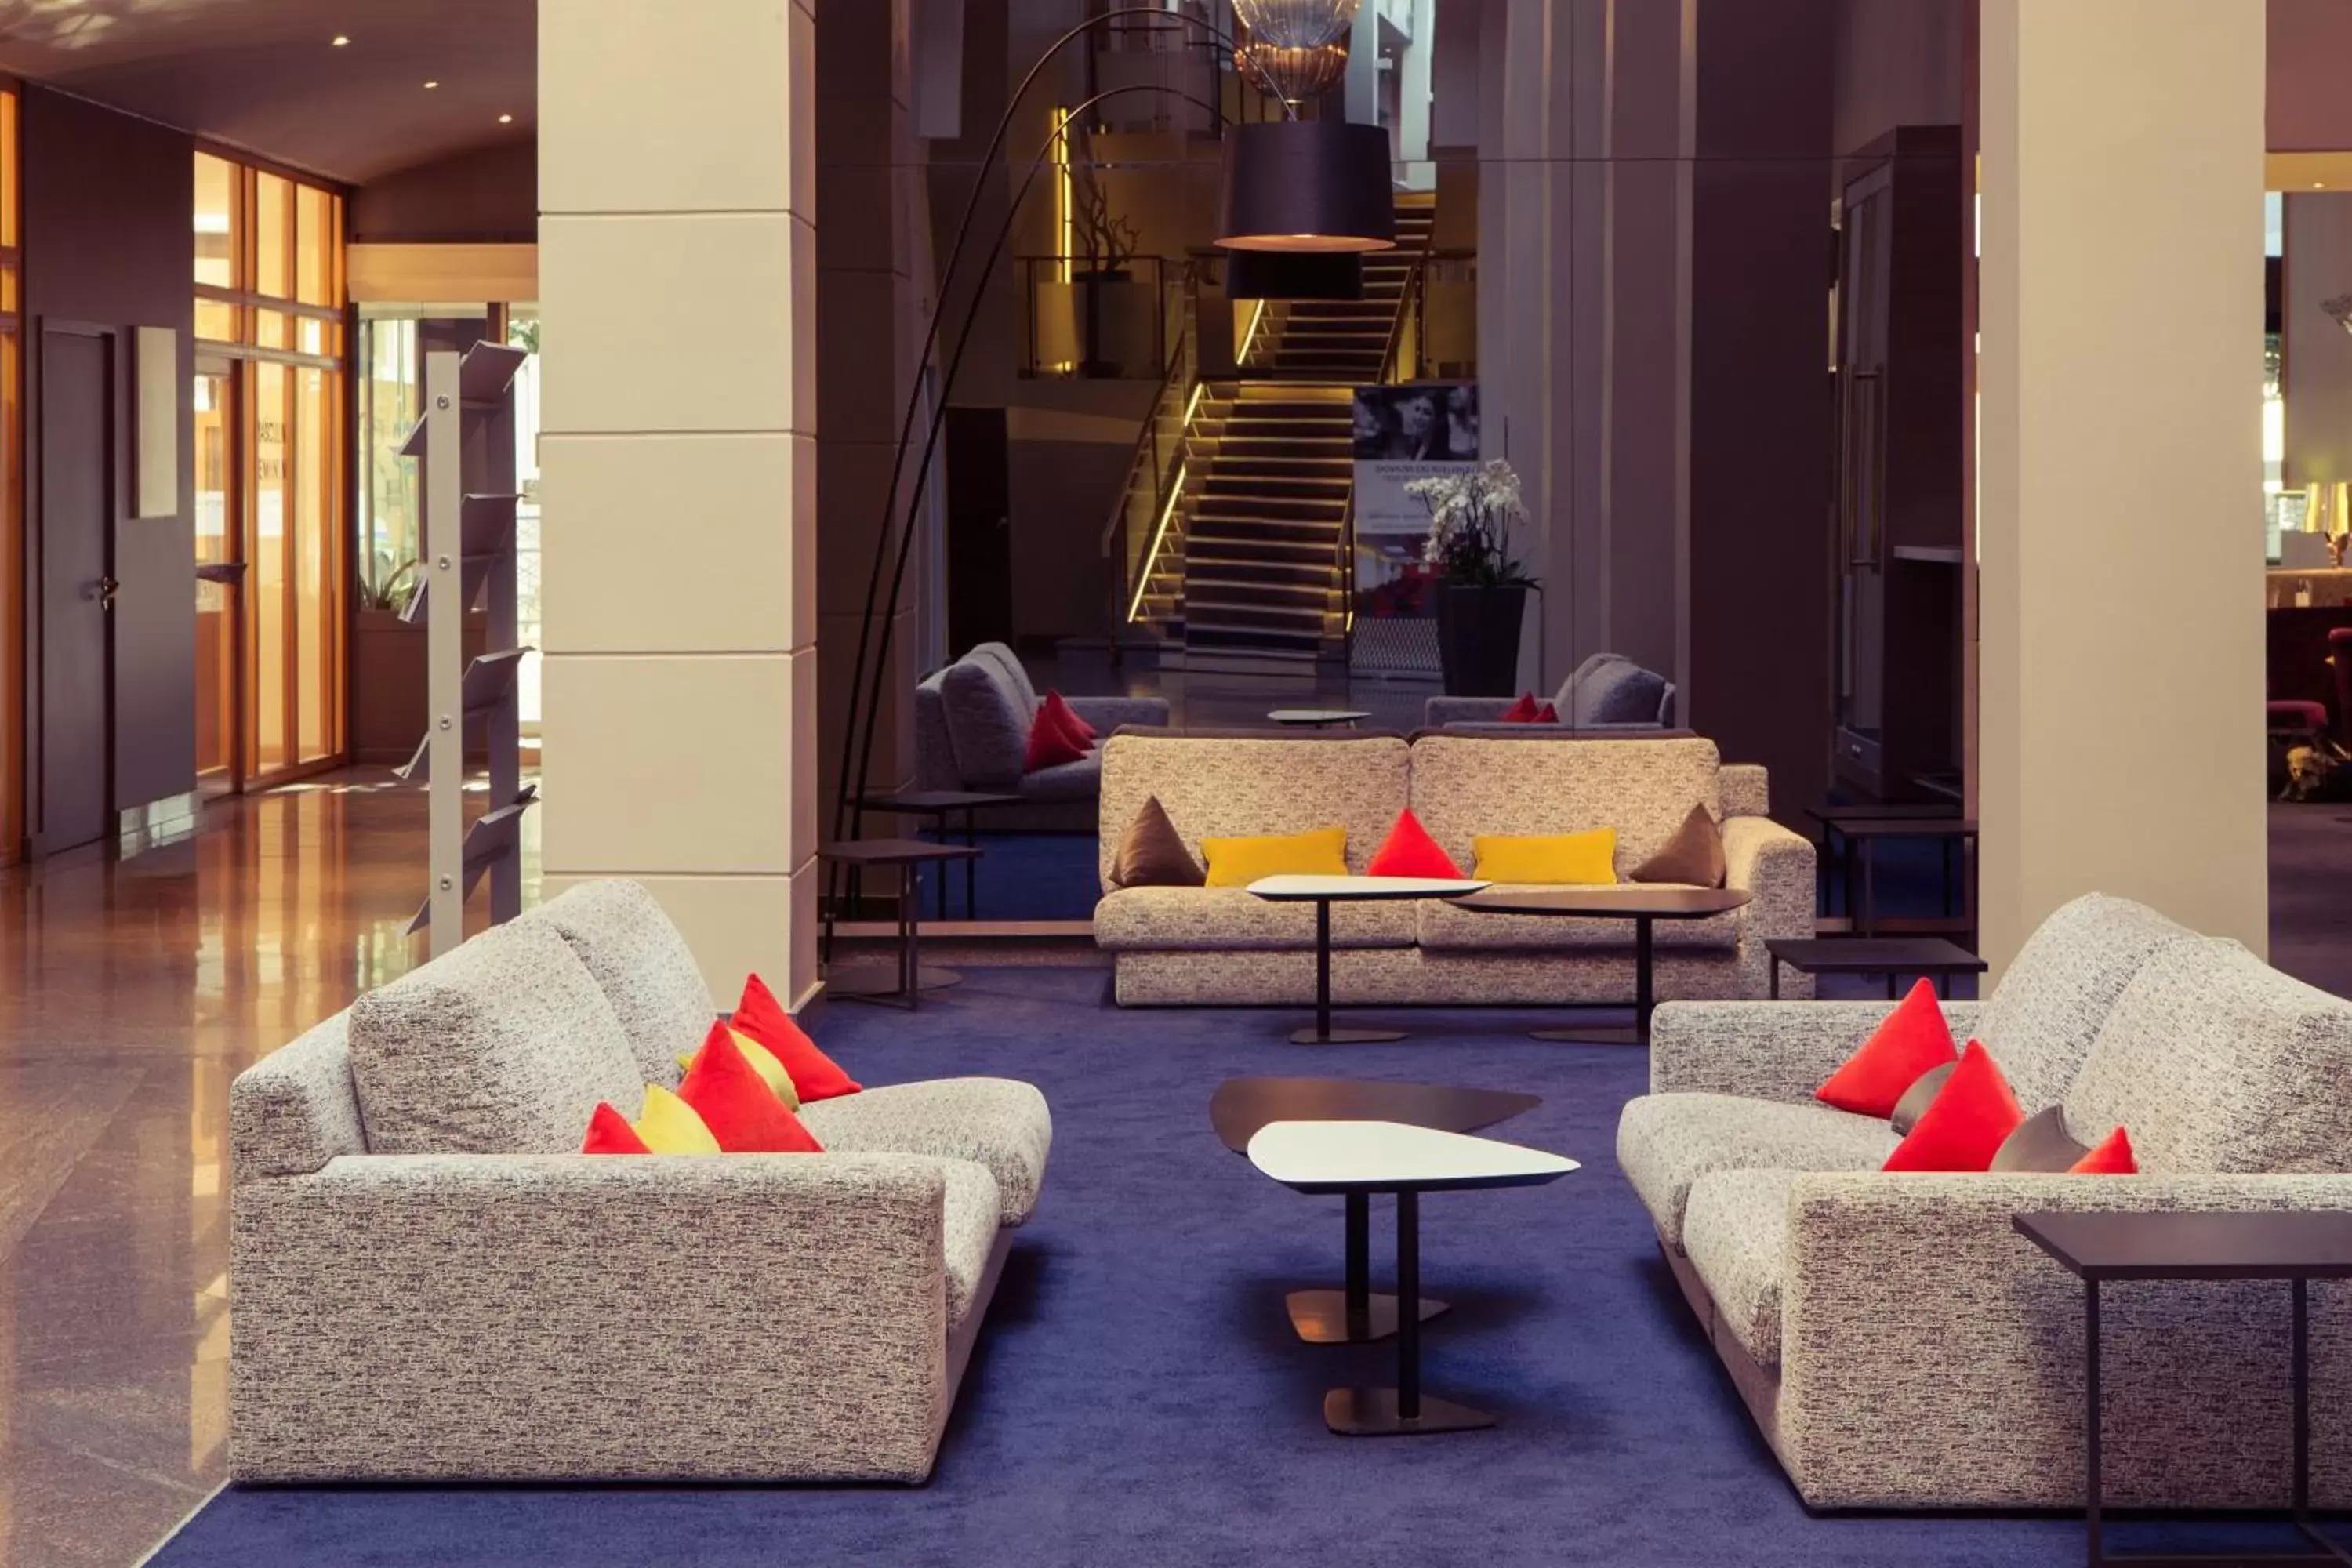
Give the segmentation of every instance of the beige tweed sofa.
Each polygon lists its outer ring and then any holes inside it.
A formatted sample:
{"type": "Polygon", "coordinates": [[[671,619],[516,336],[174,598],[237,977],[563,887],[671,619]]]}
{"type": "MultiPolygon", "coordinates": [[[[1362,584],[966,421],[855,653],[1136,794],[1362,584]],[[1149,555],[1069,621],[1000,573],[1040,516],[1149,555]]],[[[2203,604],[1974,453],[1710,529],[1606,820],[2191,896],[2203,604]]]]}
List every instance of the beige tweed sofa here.
{"type": "Polygon", "coordinates": [[[1052,1131],[1044,1098],[1028,1084],[977,1078],[877,1087],[802,1109],[824,1154],[602,1157],[575,1152],[599,1099],[635,1117],[647,1081],[672,1088],[716,1011],[686,942],[637,883],[588,883],[377,990],[239,1075],[230,1091],[232,1154],[230,1475],[238,1481],[466,1480],[924,1480],[1015,1227],[1035,1205],[1052,1131]]]}
{"type": "MultiPolygon", "coordinates": [[[[1811,1094],[1885,1016],[1891,1003],[1675,1004],[1655,1016],[1649,1094],[1626,1103],[1617,1136],[1618,1163],[1655,1223],[1664,1256],[1766,1436],[1807,1504],[1825,1509],[2078,1508],[2084,1500],[2084,1288],[2011,1226],[2021,1211],[2352,1211],[2352,1005],[2269,968],[2236,942],[2200,936],[2129,900],[2090,895],[2056,910],[2026,943],[1984,1002],[1944,1004],[1956,1036],[1982,1039],[2029,1115],[2056,1104],[2079,1142],[2126,1128],[2140,1175],[1883,1173],[1896,1138],[1886,1122],[1822,1106],[1811,1094]]],[[[2280,1282],[2147,1282],[2105,1287],[2102,1333],[2105,1500],[2117,1506],[2280,1508],[2286,1502],[2290,1467],[2288,1293],[2280,1282]]],[[[2310,1293],[2314,1502],[2352,1506],[2352,1287],[2321,1282],[2310,1293]]]]}
{"type": "MultiPolygon", "coordinates": [[[[1117,888],[1110,879],[1121,837],[1147,798],[1157,797],[1196,858],[1204,837],[1287,833],[1343,825],[1350,870],[1361,872],[1407,805],[1458,865],[1472,866],[1472,837],[1483,834],[1556,834],[1615,827],[1620,878],[1664,846],[1698,804],[1720,823],[1729,886],[1751,890],[1754,901],[1736,913],[1702,921],[1656,922],[1654,975],[1659,998],[1759,998],[1769,993],[1767,939],[1813,934],[1813,846],[1769,818],[1765,770],[1722,764],[1714,742],[1701,738],[1554,739],[1446,734],[1310,737],[1160,735],[1128,731],[1104,744],[1099,874],[1105,891],[1093,918],[1097,944],[1114,955],[1116,1000],[1129,1005],[1307,1004],[1315,997],[1315,917],[1310,905],[1265,903],[1240,889],[1117,888]]],[[[1481,914],[1427,900],[1334,905],[1331,994],[1341,1004],[1510,1004],[1626,1003],[1635,990],[1631,922],[1481,914]]],[[[1801,977],[1784,977],[1783,994],[1811,996],[1801,977]]]]}

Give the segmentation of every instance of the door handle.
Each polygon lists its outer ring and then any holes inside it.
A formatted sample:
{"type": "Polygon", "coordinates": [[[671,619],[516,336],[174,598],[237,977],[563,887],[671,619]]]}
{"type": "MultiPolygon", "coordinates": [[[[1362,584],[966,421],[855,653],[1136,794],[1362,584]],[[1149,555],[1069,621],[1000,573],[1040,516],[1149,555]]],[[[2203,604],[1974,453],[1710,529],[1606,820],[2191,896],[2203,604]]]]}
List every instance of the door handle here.
{"type": "Polygon", "coordinates": [[[91,586],[96,590],[94,596],[99,600],[102,610],[110,612],[114,609],[116,597],[121,586],[120,581],[109,574],[100,576],[91,586]]]}

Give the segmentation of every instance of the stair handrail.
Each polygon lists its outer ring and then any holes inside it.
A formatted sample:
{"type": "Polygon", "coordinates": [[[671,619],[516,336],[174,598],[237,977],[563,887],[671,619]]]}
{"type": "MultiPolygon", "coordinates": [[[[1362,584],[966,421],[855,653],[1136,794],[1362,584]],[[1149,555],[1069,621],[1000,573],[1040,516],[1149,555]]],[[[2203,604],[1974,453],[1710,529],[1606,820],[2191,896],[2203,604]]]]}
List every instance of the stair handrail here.
{"type": "Polygon", "coordinates": [[[1117,560],[1110,584],[1109,635],[1114,650],[1148,576],[1153,556],[1152,534],[1183,474],[1185,405],[1193,392],[1193,330],[1188,321],[1180,324],[1151,405],[1142,422],[1124,479],[1101,534],[1098,548],[1103,560],[1117,560]],[[1139,498],[1143,500],[1141,529],[1133,526],[1139,498]],[[1163,442],[1161,430],[1172,419],[1176,426],[1163,442]]]}
{"type": "Polygon", "coordinates": [[[1403,341],[1408,319],[1418,320],[1428,264],[1433,249],[1434,225],[1415,255],[1399,299],[1399,303],[1383,352],[1378,378],[1381,384],[1389,384],[1394,380],[1398,355],[1403,341]]]}

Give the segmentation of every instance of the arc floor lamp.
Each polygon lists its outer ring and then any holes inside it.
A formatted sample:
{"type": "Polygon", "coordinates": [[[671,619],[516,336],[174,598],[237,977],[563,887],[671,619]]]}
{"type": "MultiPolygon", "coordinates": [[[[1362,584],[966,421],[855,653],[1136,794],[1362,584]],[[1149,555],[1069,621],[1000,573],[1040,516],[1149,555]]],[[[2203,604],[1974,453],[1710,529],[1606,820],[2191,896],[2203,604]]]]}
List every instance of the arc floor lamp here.
{"type": "MultiPolygon", "coordinates": [[[[1388,139],[1380,126],[1297,118],[1297,100],[1269,70],[1264,83],[1285,109],[1283,120],[1235,124],[1215,105],[1156,82],[1109,89],[1072,106],[1033,158],[976,274],[982,283],[993,271],[1036,175],[1081,117],[1108,100],[1145,92],[1179,99],[1216,114],[1225,132],[1216,244],[1243,255],[1332,257],[1393,247],[1394,215],[1388,139]]],[[[855,837],[861,828],[887,668],[887,639],[877,636],[897,614],[922,500],[954,382],[978,319],[978,288],[933,392],[931,413],[903,517],[898,503],[923,394],[920,372],[938,349],[948,299],[969,247],[983,186],[976,180],[941,274],[905,409],[870,569],[850,684],[851,707],[845,733],[856,759],[842,758],[832,837],[855,837]]],[[[1200,30],[1247,62],[1232,36],[1200,16],[1146,5],[1107,10],[1069,29],[1049,44],[1015,87],[978,166],[984,171],[1001,155],[1014,115],[1048,64],[1072,42],[1121,17],[1148,17],[1200,30]]]]}

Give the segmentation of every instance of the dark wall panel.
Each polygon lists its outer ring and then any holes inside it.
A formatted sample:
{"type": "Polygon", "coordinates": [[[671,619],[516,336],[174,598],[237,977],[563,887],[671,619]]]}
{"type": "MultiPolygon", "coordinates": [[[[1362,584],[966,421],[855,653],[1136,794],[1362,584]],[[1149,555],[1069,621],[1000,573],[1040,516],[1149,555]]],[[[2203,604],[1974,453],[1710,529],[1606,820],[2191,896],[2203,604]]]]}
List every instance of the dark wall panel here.
{"type": "MultiPolygon", "coordinates": [[[[194,790],[195,776],[193,378],[193,141],[186,135],[36,87],[24,94],[21,124],[26,314],[30,326],[26,385],[39,386],[38,329],[43,321],[87,323],[110,331],[117,358],[117,521],[115,574],[123,583],[115,616],[116,808],[130,809],[194,790]],[[171,516],[134,520],[132,328],[167,326],[178,333],[179,510],[171,516]]],[[[28,442],[26,474],[28,515],[39,515],[38,442],[28,442]]],[[[38,648],[37,625],[28,627],[31,647],[38,648]]]]}
{"type": "Polygon", "coordinates": [[[474,150],[381,176],[354,190],[348,207],[350,237],[355,243],[532,243],[536,239],[538,202],[536,142],[526,139],[474,150]]]}

